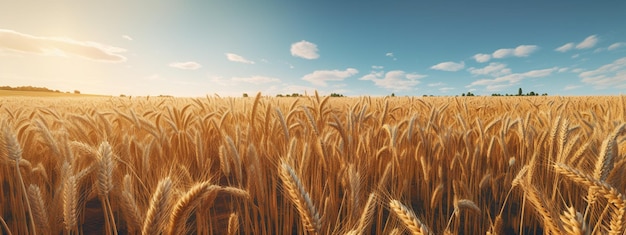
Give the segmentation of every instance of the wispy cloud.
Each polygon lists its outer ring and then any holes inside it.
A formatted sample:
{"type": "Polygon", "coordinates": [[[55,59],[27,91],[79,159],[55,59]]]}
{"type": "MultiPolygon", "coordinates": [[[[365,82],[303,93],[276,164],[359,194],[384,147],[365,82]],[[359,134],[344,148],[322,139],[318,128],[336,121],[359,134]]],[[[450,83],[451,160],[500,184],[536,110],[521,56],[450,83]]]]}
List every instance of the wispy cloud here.
{"type": "Polygon", "coordinates": [[[276,82],[280,82],[281,80],[277,78],[268,77],[262,76],[252,76],[250,77],[233,77],[232,80],[236,82],[245,82],[255,84],[263,84],[276,82]]]}
{"type": "Polygon", "coordinates": [[[575,48],[580,50],[582,49],[586,49],[594,47],[597,43],[598,39],[597,35],[591,35],[586,38],[582,41],[580,43],[576,44],[572,42],[567,43],[555,49],[555,51],[562,52],[566,52],[575,48]]]}
{"type": "Polygon", "coordinates": [[[381,66],[372,65],[371,68],[375,70],[381,70],[385,67],[381,66]]]}
{"type": "Polygon", "coordinates": [[[583,41],[576,45],[576,49],[586,49],[594,47],[598,41],[598,39],[596,35],[591,35],[584,39],[583,41]]]}
{"type": "Polygon", "coordinates": [[[128,35],[122,35],[122,39],[123,38],[129,41],[133,41],[133,38],[128,35]]]}
{"type": "Polygon", "coordinates": [[[302,41],[294,43],[291,46],[291,52],[292,56],[294,56],[310,60],[319,58],[318,49],[316,44],[303,40],[302,41]]]}
{"type": "Polygon", "coordinates": [[[473,57],[477,62],[482,63],[487,62],[491,59],[491,55],[489,54],[482,54],[480,53],[473,56],[473,57]]]}
{"type": "Polygon", "coordinates": [[[387,89],[395,91],[403,91],[410,90],[420,83],[419,79],[426,77],[428,76],[414,73],[407,73],[403,71],[399,70],[395,70],[385,73],[382,71],[377,72],[373,72],[358,79],[360,80],[373,81],[376,86],[387,89]]]}
{"type": "Polygon", "coordinates": [[[255,62],[247,59],[242,56],[232,53],[225,53],[226,56],[229,61],[237,62],[241,63],[250,64],[255,64],[255,62]]]}
{"type": "Polygon", "coordinates": [[[390,57],[391,58],[395,61],[398,59],[393,55],[395,54],[391,52],[387,52],[385,55],[386,57],[390,57]]]}
{"type": "Polygon", "coordinates": [[[473,82],[466,87],[482,86],[486,86],[486,89],[490,91],[496,91],[510,86],[518,83],[527,78],[536,78],[548,76],[554,72],[559,70],[557,66],[552,68],[538,70],[534,70],[523,73],[517,73],[509,74],[492,79],[481,79],[473,82]]]}
{"type": "Polygon", "coordinates": [[[515,48],[504,48],[496,50],[493,54],[492,53],[493,58],[499,58],[497,59],[504,58],[513,56],[518,57],[527,57],[532,53],[538,49],[538,46],[534,45],[521,45],[515,48]]]}
{"type": "Polygon", "coordinates": [[[607,49],[610,50],[615,50],[621,47],[622,47],[626,46],[626,43],[622,42],[617,42],[619,43],[614,43],[610,45],[607,49]]]}
{"type": "Polygon", "coordinates": [[[327,86],[327,81],[342,81],[345,79],[358,73],[358,70],[353,68],[348,68],[342,71],[340,70],[318,70],[306,75],[302,77],[302,79],[311,83],[318,86],[327,86]]]}
{"type": "Polygon", "coordinates": [[[95,42],[87,41],[78,41],[70,38],[54,37],[45,37],[35,36],[5,29],[0,29],[0,51],[4,50],[14,52],[53,56],[64,56],[73,55],[92,60],[107,62],[121,62],[126,61],[126,57],[120,54],[127,51],[125,49],[111,46],[95,42]]]}
{"type": "Polygon", "coordinates": [[[592,85],[598,89],[602,89],[611,87],[620,88],[626,88],[626,57],[618,59],[611,63],[602,66],[594,70],[585,71],[580,73],[579,76],[582,82],[592,85]]]}
{"type": "Polygon", "coordinates": [[[575,44],[571,42],[569,43],[567,43],[555,49],[555,51],[564,52],[568,51],[574,48],[575,46],[575,44]]]}
{"type": "Polygon", "coordinates": [[[186,70],[195,70],[201,68],[199,67],[203,67],[198,63],[193,61],[188,61],[186,62],[173,62],[168,65],[171,67],[186,70]]]}
{"type": "Polygon", "coordinates": [[[443,62],[432,66],[429,68],[436,70],[446,71],[450,71],[452,72],[457,71],[463,69],[465,65],[464,62],[462,62],[458,63],[449,61],[447,62],[443,62]]]}
{"type": "Polygon", "coordinates": [[[500,76],[506,75],[511,73],[511,69],[507,68],[507,64],[493,62],[488,65],[482,68],[478,68],[470,67],[468,70],[471,74],[476,75],[487,75],[495,77],[500,76]]]}

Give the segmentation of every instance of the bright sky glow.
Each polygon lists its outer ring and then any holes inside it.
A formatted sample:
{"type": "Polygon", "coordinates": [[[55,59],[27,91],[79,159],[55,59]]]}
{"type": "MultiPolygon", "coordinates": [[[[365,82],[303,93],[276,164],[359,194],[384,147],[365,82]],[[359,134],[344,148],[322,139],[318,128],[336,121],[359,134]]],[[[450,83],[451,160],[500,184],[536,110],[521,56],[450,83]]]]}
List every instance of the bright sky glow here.
{"type": "Polygon", "coordinates": [[[469,91],[478,95],[489,95],[493,93],[517,93],[517,88],[554,95],[616,95],[626,92],[626,1],[535,1],[408,1],[291,1],[193,0],[181,1],[135,0],[86,1],[80,0],[44,1],[26,0],[0,0],[0,85],[17,86],[40,86],[66,91],[79,90],[83,93],[114,95],[150,95],[201,96],[217,94],[224,96],[239,96],[243,93],[254,94],[259,91],[267,95],[313,92],[317,90],[322,94],[339,93],[349,96],[372,95],[458,95],[469,91]]]}

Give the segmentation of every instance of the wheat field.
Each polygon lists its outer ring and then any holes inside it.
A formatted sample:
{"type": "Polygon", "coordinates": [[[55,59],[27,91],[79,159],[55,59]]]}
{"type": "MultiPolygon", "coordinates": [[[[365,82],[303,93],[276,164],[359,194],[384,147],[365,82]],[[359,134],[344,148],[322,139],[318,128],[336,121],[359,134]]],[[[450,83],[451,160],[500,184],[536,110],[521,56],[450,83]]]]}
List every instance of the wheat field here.
{"type": "Polygon", "coordinates": [[[329,98],[316,94],[298,98],[276,98],[268,97],[230,98],[88,97],[77,98],[11,97],[0,98],[0,181],[0,233],[9,234],[597,234],[624,234],[626,206],[626,166],[624,136],[626,129],[626,97],[389,97],[329,98]]]}

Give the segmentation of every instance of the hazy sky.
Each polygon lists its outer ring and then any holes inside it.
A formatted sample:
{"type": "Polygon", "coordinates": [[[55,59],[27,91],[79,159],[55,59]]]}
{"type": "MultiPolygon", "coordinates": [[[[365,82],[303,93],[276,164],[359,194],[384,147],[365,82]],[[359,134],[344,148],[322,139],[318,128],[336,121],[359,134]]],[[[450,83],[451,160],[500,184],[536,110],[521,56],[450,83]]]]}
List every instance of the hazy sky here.
{"type": "Polygon", "coordinates": [[[216,94],[224,96],[240,96],[244,92],[253,95],[260,91],[267,95],[318,91],[322,94],[339,93],[350,96],[365,95],[455,95],[469,91],[479,95],[498,93],[517,93],[519,86],[527,92],[572,95],[619,94],[626,90],[626,0],[607,1],[419,1],[301,1],[287,0],[243,1],[235,0],[171,1],[145,0],[70,1],[0,0],[0,85],[18,86],[33,85],[68,91],[79,90],[83,93],[102,94],[200,96],[216,94]]]}

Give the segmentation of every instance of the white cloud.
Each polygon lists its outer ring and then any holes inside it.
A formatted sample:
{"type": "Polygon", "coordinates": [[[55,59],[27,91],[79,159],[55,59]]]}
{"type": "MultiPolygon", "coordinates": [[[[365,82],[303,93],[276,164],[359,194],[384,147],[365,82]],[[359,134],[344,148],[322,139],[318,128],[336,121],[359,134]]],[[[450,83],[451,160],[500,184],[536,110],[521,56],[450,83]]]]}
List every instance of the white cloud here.
{"type": "Polygon", "coordinates": [[[604,65],[594,70],[585,71],[580,73],[579,76],[582,82],[592,85],[598,89],[611,88],[609,87],[620,88],[626,88],[626,57],[622,57],[609,64],[604,65]]]}
{"type": "Polygon", "coordinates": [[[575,54],[570,57],[573,59],[578,58],[580,55],[581,54],[575,54]]]}
{"type": "Polygon", "coordinates": [[[310,60],[319,58],[318,50],[317,45],[307,41],[303,40],[302,41],[294,43],[291,46],[291,52],[292,56],[300,57],[305,59],[309,59],[310,60]]]}
{"type": "Polygon", "coordinates": [[[575,44],[571,42],[569,43],[567,43],[555,49],[555,51],[561,52],[565,52],[570,50],[574,48],[575,44]]]}
{"type": "Polygon", "coordinates": [[[226,56],[229,61],[237,62],[242,63],[251,64],[255,64],[255,62],[247,59],[242,56],[232,53],[225,53],[226,56]]]}
{"type": "Polygon", "coordinates": [[[390,52],[389,52],[384,55],[391,58],[394,60],[394,61],[398,59],[394,56],[394,53],[390,52]]]}
{"type": "Polygon", "coordinates": [[[371,68],[375,70],[381,70],[385,67],[381,66],[372,65],[371,68]]]}
{"type": "Polygon", "coordinates": [[[610,45],[607,49],[610,50],[614,50],[619,48],[622,47],[626,46],[626,43],[622,42],[617,42],[619,43],[614,43],[610,45]]]}
{"type": "Polygon", "coordinates": [[[473,57],[477,62],[482,63],[487,62],[491,59],[491,55],[489,54],[479,54],[481,53],[474,55],[473,57]]]}
{"type": "Polygon", "coordinates": [[[348,68],[344,71],[338,70],[321,70],[315,71],[302,77],[302,80],[308,81],[315,85],[322,86],[327,86],[327,81],[342,81],[345,79],[358,73],[358,70],[353,68],[348,68]]]}
{"type": "Polygon", "coordinates": [[[134,39],[128,35],[122,35],[122,38],[127,39],[125,40],[131,41],[134,39]]]}
{"type": "Polygon", "coordinates": [[[472,67],[468,69],[469,72],[474,75],[489,75],[494,77],[506,75],[511,73],[511,69],[507,68],[507,65],[505,64],[492,62],[488,65],[480,69],[472,67]]]}
{"type": "Polygon", "coordinates": [[[527,57],[532,53],[538,49],[538,46],[534,45],[521,45],[517,47],[516,47],[514,51],[514,55],[517,57],[527,57]]]}
{"type": "Polygon", "coordinates": [[[499,49],[493,52],[493,58],[503,58],[511,56],[514,54],[514,49],[510,49],[511,48],[507,49],[499,49]]]}
{"type": "Polygon", "coordinates": [[[562,89],[565,90],[571,90],[583,87],[584,86],[578,85],[567,85],[567,86],[562,89]]]}
{"type": "Polygon", "coordinates": [[[532,53],[538,49],[538,46],[534,45],[519,45],[518,47],[514,48],[505,48],[496,50],[496,51],[492,54],[493,58],[504,58],[512,56],[519,57],[527,57],[532,53]]]}
{"type": "Polygon", "coordinates": [[[481,79],[473,82],[465,87],[482,86],[486,86],[487,90],[493,91],[496,90],[513,85],[518,83],[524,79],[529,78],[535,78],[548,76],[559,69],[560,68],[556,67],[551,68],[538,70],[534,70],[523,73],[517,73],[509,74],[492,79],[481,79]]]}
{"type": "Polygon", "coordinates": [[[447,61],[449,62],[444,62],[431,66],[431,69],[445,71],[450,71],[452,72],[457,71],[463,69],[465,65],[464,62],[457,63],[455,62],[447,61]]]}
{"type": "Polygon", "coordinates": [[[418,80],[427,76],[425,75],[411,73],[407,74],[406,72],[399,70],[393,70],[395,71],[390,71],[385,74],[384,72],[373,72],[358,79],[361,80],[365,80],[374,81],[375,85],[383,88],[395,91],[403,91],[410,90],[421,82],[418,80]]]}
{"type": "Polygon", "coordinates": [[[594,47],[595,45],[598,41],[598,39],[596,35],[591,35],[583,40],[583,41],[576,45],[576,49],[585,49],[594,47]]]}
{"type": "Polygon", "coordinates": [[[93,60],[107,62],[121,62],[126,61],[126,57],[119,53],[126,52],[125,49],[89,41],[78,41],[70,38],[50,37],[42,37],[30,35],[6,29],[0,29],[0,52],[4,50],[12,52],[25,53],[52,56],[62,56],[73,55],[93,60]]]}
{"type": "Polygon", "coordinates": [[[580,73],[584,71],[584,69],[580,68],[576,68],[571,71],[575,73],[580,73]]]}
{"type": "Polygon", "coordinates": [[[561,67],[558,71],[559,73],[566,72],[570,69],[566,67],[562,68],[561,67]]]}
{"type": "Polygon", "coordinates": [[[187,62],[173,62],[168,65],[171,67],[186,70],[195,70],[201,68],[199,67],[203,67],[198,63],[193,61],[189,61],[187,62]]]}
{"type": "Polygon", "coordinates": [[[255,84],[263,84],[267,83],[280,82],[281,80],[277,78],[268,77],[262,76],[253,76],[249,77],[234,77],[233,76],[232,81],[239,82],[245,82],[255,84]]]}

